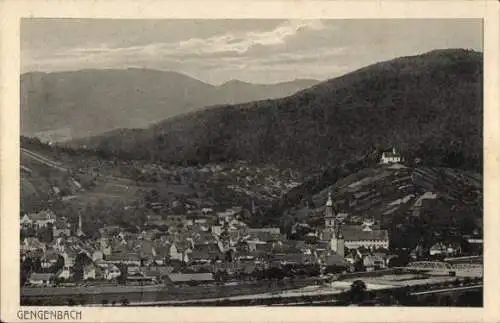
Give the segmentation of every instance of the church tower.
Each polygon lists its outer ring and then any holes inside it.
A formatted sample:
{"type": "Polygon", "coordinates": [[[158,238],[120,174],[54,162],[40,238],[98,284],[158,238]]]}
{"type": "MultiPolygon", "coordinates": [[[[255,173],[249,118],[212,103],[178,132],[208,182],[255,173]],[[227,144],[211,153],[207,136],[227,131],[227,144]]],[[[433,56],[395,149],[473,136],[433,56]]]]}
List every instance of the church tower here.
{"type": "Polygon", "coordinates": [[[332,195],[331,197],[331,192],[329,192],[328,199],[326,203],[325,214],[325,229],[334,230],[335,226],[335,218],[336,214],[333,204],[332,195]]]}
{"type": "Polygon", "coordinates": [[[335,229],[334,233],[331,238],[329,244],[330,250],[334,252],[343,258],[344,258],[344,237],[342,231],[342,225],[338,224],[335,229]]]}
{"type": "Polygon", "coordinates": [[[219,237],[219,246],[222,252],[225,252],[229,250],[231,246],[230,242],[230,238],[229,227],[227,221],[225,221],[219,237]]]}
{"type": "Polygon", "coordinates": [[[83,236],[84,234],[82,228],[82,220],[81,215],[79,215],[78,220],[78,225],[77,232],[77,236],[83,236]]]}
{"type": "Polygon", "coordinates": [[[345,257],[344,253],[345,247],[344,242],[344,238],[342,230],[342,225],[338,224],[335,230],[335,234],[332,236],[332,240],[330,244],[331,246],[332,251],[333,251],[337,254],[343,258],[345,257]]]}

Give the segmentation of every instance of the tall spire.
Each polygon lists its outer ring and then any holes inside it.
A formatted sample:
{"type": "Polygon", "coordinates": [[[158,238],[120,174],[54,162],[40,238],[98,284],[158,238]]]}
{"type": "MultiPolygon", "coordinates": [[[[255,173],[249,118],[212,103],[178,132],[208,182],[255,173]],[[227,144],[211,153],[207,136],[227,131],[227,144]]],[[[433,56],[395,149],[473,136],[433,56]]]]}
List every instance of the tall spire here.
{"type": "Polygon", "coordinates": [[[81,236],[83,235],[82,224],[82,219],[81,214],[79,214],[78,221],[77,236],[81,236]]]}
{"type": "Polygon", "coordinates": [[[330,190],[328,193],[328,198],[326,204],[327,207],[331,207],[333,206],[333,202],[331,192],[330,190]]]}

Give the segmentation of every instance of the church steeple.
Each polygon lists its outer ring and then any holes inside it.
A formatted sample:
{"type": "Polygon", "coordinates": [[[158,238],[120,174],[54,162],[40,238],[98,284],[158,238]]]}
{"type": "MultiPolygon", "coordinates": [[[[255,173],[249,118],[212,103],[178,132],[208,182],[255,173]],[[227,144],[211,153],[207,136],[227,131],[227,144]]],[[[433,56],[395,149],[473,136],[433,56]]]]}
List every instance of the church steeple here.
{"type": "Polygon", "coordinates": [[[328,198],[326,203],[325,212],[325,228],[333,228],[335,225],[335,216],[336,216],[333,204],[333,201],[332,196],[330,191],[328,194],[328,198]]]}
{"type": "Polygon", "coordinates": [[[84,234],[82,228],[82,220],[81,213],[78,218],[78,225],[77,232],[77,236],[83,236],[84,234]]]}
{"type": "Polygon", "coordinates": [[[222,251],[224,252],[230,249],[230,240],[229,225],[227,221],[224,221],[221,232],[219,236],[219,238],[221,246],[222,251]]]}

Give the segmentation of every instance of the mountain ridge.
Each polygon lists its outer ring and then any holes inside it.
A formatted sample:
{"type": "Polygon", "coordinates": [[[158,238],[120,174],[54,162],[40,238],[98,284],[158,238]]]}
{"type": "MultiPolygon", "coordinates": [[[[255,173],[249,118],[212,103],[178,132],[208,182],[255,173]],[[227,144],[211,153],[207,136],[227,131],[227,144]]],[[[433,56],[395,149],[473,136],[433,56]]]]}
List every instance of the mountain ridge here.
{"type": "Polygon", "coordinates": [[[420,157],[430,164],[481,169],[482,162],[482,53],[469,50],[450,49],[433,51],[424,54],[398,58],[374,64],[339,77],[325,81],[287,97],[232,105],[218,105],[165,120],[148,129],[116,137],[110,136],[97,137],[73,143],[77,145],[85,144],[104,153],[126,155],[131,158],[139,158],[175,162],[201,163],[220,160],[247,160],[255,162],[272,162],[302,167],[321,167],[348,159],[359,151],[367,151],[372,148],[397,146],[409,158],[420,157]]]}
{"type": "Polygon", "coordinates": [[[243,83],[234,85],[229,89],[213,85],[175,71],[166,71],[138,68],[128,68],[124,69],[87,69],[75,71],[49,72],[29,72],[21,75],[21,134],[36,137],[52,141],[61,141],[95,135],[119,128],[142,128],[167,118],[188,112],[198,110],[210,105],[236,103],[285,96],[316,83],[316,81],[287,83],[270,85],[248,84],[243,83]]]}

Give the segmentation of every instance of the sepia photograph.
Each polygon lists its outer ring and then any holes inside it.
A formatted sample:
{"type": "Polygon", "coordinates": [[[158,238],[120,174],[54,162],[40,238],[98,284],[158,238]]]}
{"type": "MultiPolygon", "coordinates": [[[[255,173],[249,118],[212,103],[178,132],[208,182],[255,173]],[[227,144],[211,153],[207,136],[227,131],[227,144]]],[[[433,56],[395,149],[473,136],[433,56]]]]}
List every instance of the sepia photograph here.
{"type": "Polygon", "coordinates": [[[483,19],[157,19],[23,18],[20,23],[20,148],[19,281],[21,306],[171,307],[176,306],[306,306],[483,307],[483,19]]]}
{"type": "Polygon", "coordinates": [[[500,185],[500,3],[492,1],[330,1],[314,0],[224,1],[97,1],[8,0],[0,3],[0,322],[98,322],[265,323],[474,322],[494,323],[500,320],[498,214],[500,185]]]}

